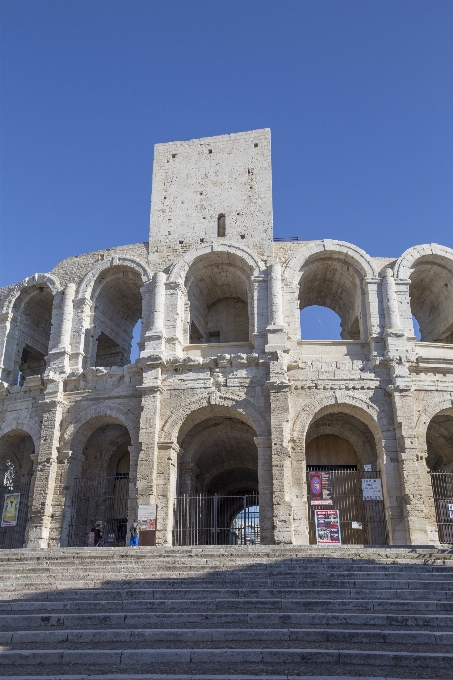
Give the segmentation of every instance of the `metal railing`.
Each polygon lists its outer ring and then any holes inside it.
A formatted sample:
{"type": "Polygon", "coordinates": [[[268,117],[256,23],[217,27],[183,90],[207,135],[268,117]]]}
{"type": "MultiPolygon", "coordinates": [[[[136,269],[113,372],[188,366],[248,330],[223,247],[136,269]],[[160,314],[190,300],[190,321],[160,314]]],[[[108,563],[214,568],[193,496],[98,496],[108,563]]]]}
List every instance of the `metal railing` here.
{"type": "MultiPolygon", "coordinates": [[[[388,536],[388,531],[383,500],[363,500],[362,485],[362,479],[381,479],[380,471],[337,470],[329,468],[331,481],[333,505],[331,507],[340,511],[340,523],[342,543],[347,544],[378,545],[387,545],[389,541],[388,536]]],[[[316,544],[315,507],[310,504],[310,496],[308,491],[309,540],[310,544],[316,544]]],[[[311,465],[307,473],[307,489],[310,489],[309,470],[326,469],[326,466],[315,467],[311,465]]]]}
{"type": "Polygon", "coordinates": [[[441,472],[431,472],[430,474],[435,508],[439,539],[440,543],[444,543],[453,544],[453,473],[441,472]]]}
{"type": "Polygon", "coordinates": [[[201,494],[193,496],[184,495],[176,498],[174,509],[174,519],[173,544],[178,546],[191,545],[251,545],[260,543],[259,504],[259,497],[255,494],[250,494],[234,496],[225,496],[201,494]]]}

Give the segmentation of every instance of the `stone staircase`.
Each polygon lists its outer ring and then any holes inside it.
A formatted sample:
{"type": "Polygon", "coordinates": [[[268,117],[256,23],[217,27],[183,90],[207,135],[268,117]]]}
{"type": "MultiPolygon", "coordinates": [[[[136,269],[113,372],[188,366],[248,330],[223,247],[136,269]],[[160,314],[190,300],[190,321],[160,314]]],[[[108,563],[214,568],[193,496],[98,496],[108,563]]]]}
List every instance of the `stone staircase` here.
{"type": "Polygon", "coordinates": [[[46,551],[8,550],[0,551],[0,678],[97,678],[203,678],[287,678],[296,676],[332,678],[453,678],[453,549],[343,547],[339,548],[257,546],[251,547],[51,549],[46,551]]]}

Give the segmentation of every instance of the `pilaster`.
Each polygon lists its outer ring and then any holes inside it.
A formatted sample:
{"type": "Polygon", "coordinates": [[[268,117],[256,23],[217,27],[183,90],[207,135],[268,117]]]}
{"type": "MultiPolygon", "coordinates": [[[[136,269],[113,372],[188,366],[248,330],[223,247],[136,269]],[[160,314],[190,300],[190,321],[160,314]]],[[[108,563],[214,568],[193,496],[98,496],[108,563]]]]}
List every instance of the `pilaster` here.
{"type": "Polygon", "coordinates": [[[172,545],[172,538],[174,507],[174,503],[176,495],[177,471],[177,460],[179,449],[178,445],[172,441],[161,441],[157,443],[158,455],[156,481],[156,500],[158,507],[158,513],[156,543],[158,545],[172,545]]]}
{"type": "Polygon", "coordinates": [[[257,447],[258,455],[258,480],[259,496],[260,518],[260,540],[261,544],[269,545],[274,543],[273,518],[273,479],[272,456],[272,441],[271,437],[256,437],[254,441],[257,447]]]}

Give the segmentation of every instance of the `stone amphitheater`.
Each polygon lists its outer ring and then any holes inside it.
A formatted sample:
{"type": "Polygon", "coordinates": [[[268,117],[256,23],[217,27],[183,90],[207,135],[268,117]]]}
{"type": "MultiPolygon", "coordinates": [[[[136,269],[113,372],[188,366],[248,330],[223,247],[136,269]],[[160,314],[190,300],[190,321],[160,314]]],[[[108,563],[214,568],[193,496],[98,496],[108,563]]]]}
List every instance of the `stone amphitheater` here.
{"type": "Polygon", "coordinates": [[[453,678],[453,249],[437,244],[416,245],[398,257],[373,257],[352,244],[333,240],[308,241],[273,238],[270,130],[264,129],[155,146],[149,241],[66,258],[53,269],[0,290],[0,493],[1,527],[0,674],[6,678],[201,678],[396,678],[453,678]],[[333,310],[341,319],[341,340],[305,340],[300,311],[315,304],[333,310]],[[149,545],[129,548],[131,526],[144,507],[156,512],[149,545]],[[324,505],[313,494],[313,474],[323,481],[324,505]],[[95,526],[100,545],[88,548],[95,526]],[[137,341],[138,359],[130,359],[137,341]]]}

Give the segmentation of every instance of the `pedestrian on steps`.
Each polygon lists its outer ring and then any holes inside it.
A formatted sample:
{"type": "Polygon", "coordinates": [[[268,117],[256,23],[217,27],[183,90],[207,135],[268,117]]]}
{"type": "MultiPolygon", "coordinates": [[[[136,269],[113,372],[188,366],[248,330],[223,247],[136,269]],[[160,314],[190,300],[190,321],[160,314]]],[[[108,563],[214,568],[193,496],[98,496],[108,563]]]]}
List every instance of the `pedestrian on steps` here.
{"type": "Polygon", "coordinates": [[[137,519],[131,523],[130,530],[130,537],[129,546],[132,547],[138,547],[139,543],[139,532],[140,530],[137,519]]]}

